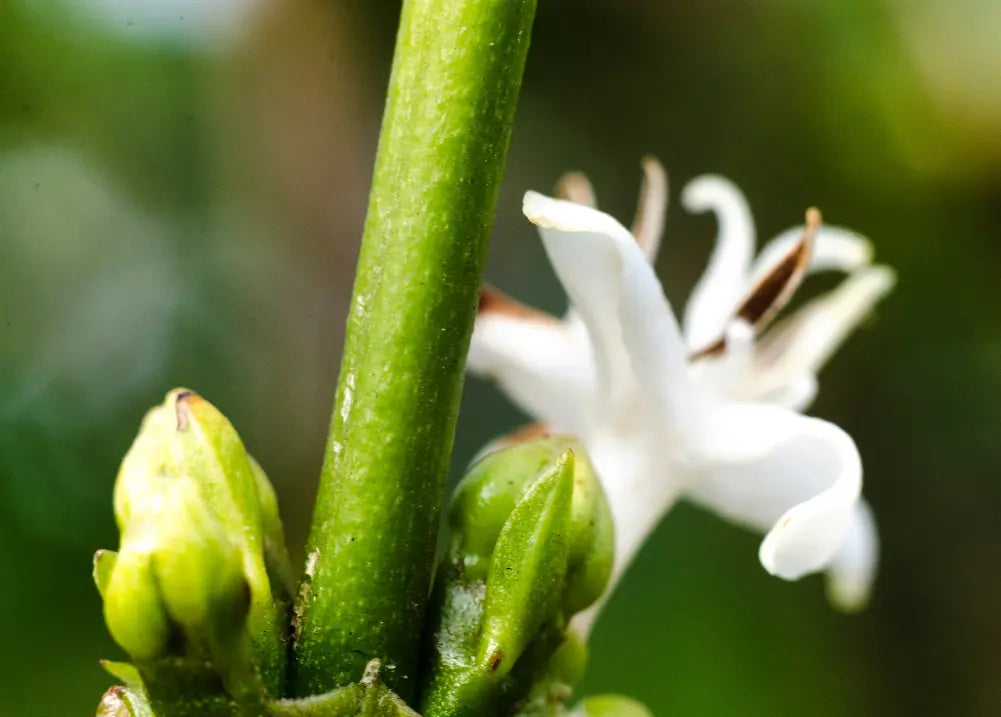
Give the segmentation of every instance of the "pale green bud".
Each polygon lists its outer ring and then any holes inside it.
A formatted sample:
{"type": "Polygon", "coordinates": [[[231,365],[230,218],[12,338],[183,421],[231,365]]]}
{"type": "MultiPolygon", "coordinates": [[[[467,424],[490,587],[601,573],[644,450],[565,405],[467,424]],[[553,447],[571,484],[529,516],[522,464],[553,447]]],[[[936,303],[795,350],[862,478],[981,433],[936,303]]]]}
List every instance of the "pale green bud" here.
{"type": "Polygon", "coordinates": [[[514,445],[486,455],[472,466],[456,490],[449,512],[449,519],[452,532],[452,555],[462,555],[464,566],[470,577],[485,577],[500,530],[527,489],[543,470],[553,465],[566,449],[574,452],[573,486],[566,583],[561,603],[566,618],[587,607],[600,597],[610,577],[614,555],[614,528],[610,511],[601,485],[582,445],[572,436],[555,435],[514,445]]]}
{"type": "Polygon", "coordinates": [[[599,597],[609,577],[614,546],[611,518],[603,493],[584,451],[574,439],[562,435],[519,444],[487,455],[473,465],[456,490],[448,514],[452,533],[447,558],[440,567],[432,602],[432,663],[422,705],[427,712],[436,715],[473,715],[506,709],[527,695],[533,684],[545,679],[553,654],[565,640],[564,628],[572,612],[584,608],[599,597]]]}
{"type": "MultiPolygon", "coordinates": [[[[246,452],[234,428],[218,410],[191,391],[176,389],[146,415],[139,433],[123,461],[115,487],[114,506],[122,540],[117,556],[109,551],[95,555],[95,580],[104,598],[106,620],[114,638],[141,666],[158,657],[189,657],[216,665],[231,692],[257,696],[263,692],[253,684],[263,679],[268,692],[278,696],[284,680],[287,616],[292,581],[274,493],[262,470],[246,452]]],[[[155,685],[148,684],[155,703],[157,699],[155,685]]]]}

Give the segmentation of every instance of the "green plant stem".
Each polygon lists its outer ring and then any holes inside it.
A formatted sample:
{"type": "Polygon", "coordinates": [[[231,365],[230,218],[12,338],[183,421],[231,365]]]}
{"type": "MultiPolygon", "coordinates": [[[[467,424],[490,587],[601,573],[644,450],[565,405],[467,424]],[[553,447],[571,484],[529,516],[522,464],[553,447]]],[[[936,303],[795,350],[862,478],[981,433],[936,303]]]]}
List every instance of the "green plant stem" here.
{"type": "Polygon", "coordinates": [[[529,40],[536,0],[405,0],[403,8],[350,315],[338,389],[307,551],[307,568],[298,607],[292,690],[297,695],[317,694],[358,680],[368,659],[381,658],[386,684],[412,700],[418,646],[432,571],[435,540],[478,291],[529,40]]]}

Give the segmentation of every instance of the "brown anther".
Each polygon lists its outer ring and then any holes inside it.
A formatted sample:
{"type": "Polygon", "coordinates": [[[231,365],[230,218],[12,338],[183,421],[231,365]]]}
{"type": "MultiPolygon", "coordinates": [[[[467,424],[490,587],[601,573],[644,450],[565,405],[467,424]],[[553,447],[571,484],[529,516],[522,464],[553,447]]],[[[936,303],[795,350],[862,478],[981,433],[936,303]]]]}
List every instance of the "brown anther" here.
{"type": "MultiPolygon", "coordinates": [[[[809,264],[814,238],[821,224],[821,213],[815,208],[809,208],[806,213],[806,226],[800,239],[790,251],[763,277],[755,285],[734,314],[733,319],[743,320],[759,332],[772,320],[776,314],[791,298],[800,284],[809,264]]],[[[722,353],[726,347],[725,336],[688,356],[690,361],[722,353]]]]}
{"type": "Polygon", "coordinates": [[[807,225],[801,238],[785,257],[757,283],[737,311],[735,317],[742,319],[759,330],[765,326],[793,295],[801,282],[809,263],[813,239],[820,224],[820,214],[815,208],[807,211],[807,225]]]}

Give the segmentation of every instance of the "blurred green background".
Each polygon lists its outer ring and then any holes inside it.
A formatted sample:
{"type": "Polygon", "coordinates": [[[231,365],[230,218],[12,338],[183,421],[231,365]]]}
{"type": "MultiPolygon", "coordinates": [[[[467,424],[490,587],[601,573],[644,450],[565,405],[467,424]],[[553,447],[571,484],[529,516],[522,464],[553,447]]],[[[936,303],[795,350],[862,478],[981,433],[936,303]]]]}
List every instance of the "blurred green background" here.
{"type": "MultiPolygon", "coordinates": [[[[747,192],[763,239],[798,221],[807,205],[873,238],[879,260],[897,267],[900,286],[827,368],[813,412],[841,424],[856,438],[866,463],[866,492],[879,519],[884,552],[874,599],[866,613],[848,618],[827,607],[819,577],[788,585],[766,575],[755,558],[759,539],[684,504],[674,510],[634,565],[594,635],[592,664],[583,691],[621,691],[645,700],[658,715],[1001,715],[1001,215],[1001,2],[859,0],[671,2],[664,0],[542,0],[488,266],[490,282],[545,309],[560,311],[565,303],[532,227],[520,216],[520,195],[527,187],[545,190],[568,168],[588,171],[605,208],[623,218],[632,215],[642,154],[654,153],[668,165],[674,191],[700,172],[723,172],[747,192]]],[[[145,410],[176,384],[196,388],[226,412],[276,484],[295,555],[304,541],[331,403],[398,9],[394,2],[282,2],[278,0],[0,0],[0,666],[0,716],[89,715],[110,680],[96,661],[121,655],[105,632],[89,566],[93,550],[117,544],[109,498],[116,470],[145,410]]],[[[678,307],[709,256],[713,219],[672,209],[658,272],[678,307]]],[[[492,386],[472,380],[465,391],[453,473],[486,441],[523,420],[492,386]]]]}

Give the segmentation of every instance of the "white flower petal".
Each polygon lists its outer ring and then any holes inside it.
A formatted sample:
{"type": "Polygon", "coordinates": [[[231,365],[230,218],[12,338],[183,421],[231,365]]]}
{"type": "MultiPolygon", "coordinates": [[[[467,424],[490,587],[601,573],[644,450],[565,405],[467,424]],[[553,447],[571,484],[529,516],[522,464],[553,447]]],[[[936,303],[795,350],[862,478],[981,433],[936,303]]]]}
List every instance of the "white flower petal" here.
{"type": "Polygon", "coordinates": [[[607,498],[615,527],[615,556],[609,584],[601,600],[574,617],[574,627],[585,637],[598,614],[643,544],[675,502],[684,484],[682,475],[669,469],[672,464],[668,448],[670,441],[651,431],[643,411],[636,411],[625,415],[625,420],[604,427],[586,439],[588,454],[599,477],[607,498]]]}
{"type": "Polygon", "coordinates": [[[522,209],[529,220],[538,225],[548,255],[572,303],[586,326],[592,342],[602,391],[602,410],[618,409],[640,394],[658,409],[658,417],[672,425],[680,421],[688,406],[685,381],[686,355],[678,327],[657,278],[629,231],[608,215],[593,209],[527,192],[522,209]]]}
{"type": "Polygon", "coordinates": [[[669,474],[666,470],[668,450],[661,451],[670,442],[659,436],[655,436],[637,425],[633,430],[605,431],[595,434],[589,442],[588,454],[602,483],[616,527],[614,575],[620,576],[643,543],[676,500],[683,484],[682,476],[669,474]]]}
{"type": "MultiPolygon", "coordinates": [[[[871,262],[873,254],[871,243],[863,236],[844,228],[824,225],[820,227],[815,236],[808,272],[828,270],[839,270],[849,273],[871,262]]],[[[757,279],[767,273],[769,267],[773,265],[789,252],[805,231],[806,226],[798,226],[786,230],[766,244],[755,260],[751,276],[757,279]]]]}
{"type": "Polygon", "coordinates": [[[764,382],[755,381],[752,377],[737,393],[740,398],[778,405],[799,412],[805,411],[813,402],[820,386],[816,375],[812,373],[803,373],[771,386],[764,382]]]}
{"type": "Polygon", "coordinates": [[[856,507],[851,526],[845,540],[827,570],[827,592],[830,602],[841,610],[852,612],[863,608],[868,601],[874,580],[878,561],[879,543],[875,522],[871,510],[865,501],[860,501],[856,507]]]}
{"type": "Polygon", "coordinates": [[[723,339],[719,344],[718,350],[698,356],[695,360],[690,360],[689,369],[689,380],[698,386],[699,390],[720,400],[728,399],[741,387],[753,365],[755,346],[755,331],[751,325],[740,319],[735,319],[728,324],[723,339]]]}
{"type": "Polygon", "coordinates": [[[701,444],[688,493],[695,501],[736,522],[769,532],[760,546],[759,557],[767,572],[791,580],[823,568],[830,562],[846,536],[861,491],[862,475],[860,456],[850,436],[832,423],[804,416],[776,406],[738,403],[720,407],[704,430],[713,435],[715,445],[701,444]]]}
{"type": "Polygon", "coordinates": [[[681,200],[687,210],[693,213],[712,211],[716,214],[718,226],[716,243],[707,268],[693,291],[685,308],[683,322],[684,334],[690,348],[698,349],[717,339],[737,306],[748,284],[748,276],[754,249],[755,235],[752,216],[745,198],[738,188],[723,177],[708,175],[693,179],[684,189],[681,200]]]}
{"type": "Polygon", "coordinates": [[[893,286],[895,279],[893,271],[883,265],[862,268],[851,275],[833,290],[813,300],[774,327],[759,340],[755,365],[761,393],[776,390],[806,374],[816,374],[853,329],[868,315],[872,308],[893,286]]]}
{"type": "Polygon", "coordinates": [[[515,404],[531,416],[552,423],[567,431],[581,433],[589,429],[596,420],[594,395],[597,383],[591,349],[586,332],[568,327],[557,321],[514,316],[498,312],[484,312],[477,315],[467,361],[467,369],[475,375],[493,380],[515,404]]]}

